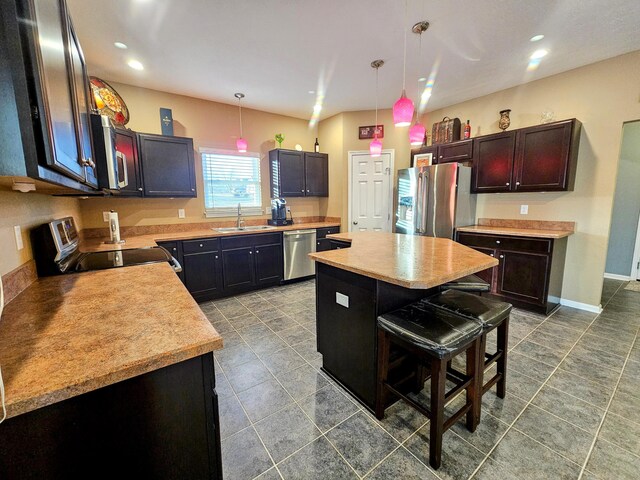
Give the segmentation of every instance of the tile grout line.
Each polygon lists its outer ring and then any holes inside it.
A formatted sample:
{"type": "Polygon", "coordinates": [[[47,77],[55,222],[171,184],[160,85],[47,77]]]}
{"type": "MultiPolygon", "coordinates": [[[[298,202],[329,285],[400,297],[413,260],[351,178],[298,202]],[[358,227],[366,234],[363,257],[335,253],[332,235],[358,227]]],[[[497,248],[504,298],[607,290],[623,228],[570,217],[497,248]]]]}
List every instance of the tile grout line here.
{"type": "MultiPolygon", "coordinates": [[[[599,425],[585,460],[583,463],[578,479],[579,480],[583,477],[584,472],[589,461],[601,430],[609,412],[610,407],[617,391],[634,346],[638,339],[638,333],[640,329],[637,329],[634,339],[629,349],[622,369],[619,375],[616,383],[613,389],[613,393],[608,401],[605,413],[602,418],[599,425]]],[[[617,447],[621,448],[626,451],[623,447],[617,447]]],[[[616,295],[614,294],[611,298],[612,298],[616,295]]]]}
{"type": "MultiPolygon", "coordinates": [[[[472,473],[469,478],[472,478],[480,469],[507,434],[526,410],[532,403],[532,401],[544,387],[552,376],[555,374],[558,369],[560,364],[564,361],[574,348],[588,329],[595,321],[600,316],[597,314],[590,323],[586,330],[577,339],[569,350],[547,378],[530,398],[525,406],[522,410],[516,417],[494,445],[489,451],[481,462],[472,473]]],[[[520,343],[543,324],[557,312],[561,309],[557,308],[531,332],[521,340],[518,344],[520,343]]],[[[542,443],[541,445],[558,455],[561,455],[542,443]]],[[[521,432],[516,427],[516,431],[521,432]]],[[[501,462],[496,462],[501,465],[501,462]]]]}

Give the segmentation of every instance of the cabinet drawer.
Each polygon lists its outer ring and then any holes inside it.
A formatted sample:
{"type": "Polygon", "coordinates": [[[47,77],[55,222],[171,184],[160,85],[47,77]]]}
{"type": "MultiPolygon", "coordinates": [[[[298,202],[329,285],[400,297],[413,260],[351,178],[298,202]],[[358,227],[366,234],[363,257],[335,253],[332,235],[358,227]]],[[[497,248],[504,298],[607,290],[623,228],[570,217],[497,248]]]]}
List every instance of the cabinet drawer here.
{"type": "Polygon", "coordinates": [[[521,237],[501,236],[475,234],[471,234],[460,232],[458,235],[458,241],[464,245],[498,249],[503,250],[508,250],[541,253],[550,253],[552,248],[552,240],[548,239],[525,238],[521,237]]]}
{"type": "Polygon", "coordinates": [[[470,161],[472,157],[472,140],[465,140],[463,141],[457,142],[450,144],[439,145],[437,155],[437,163],[458,162],[470,161]]]}
{"type": "Polygon", "coordinates": [[[199,240],[188,240],[182,242],[183,250],[183,254],[198,253],[209,251],[215,251],[219,249],[219,239],[201,239],[199,240]]]}
{"type": "Polygon", "coordinates": [[[321,239],[326,238],[327,235],[331,234],[340,233],[340,229],[339,225],[334,227],[328,227],[318,228],[317,231],[316,237],[317,239],[321,239]]]}
{"type": "Polygon", "coordinates": [[[281,244],[282,240],[281,233],[273,233],[269,234],[251,234],[228,237],[221,238],[221,245],[223,250],[258,246],[274,244],[281,244]]]}

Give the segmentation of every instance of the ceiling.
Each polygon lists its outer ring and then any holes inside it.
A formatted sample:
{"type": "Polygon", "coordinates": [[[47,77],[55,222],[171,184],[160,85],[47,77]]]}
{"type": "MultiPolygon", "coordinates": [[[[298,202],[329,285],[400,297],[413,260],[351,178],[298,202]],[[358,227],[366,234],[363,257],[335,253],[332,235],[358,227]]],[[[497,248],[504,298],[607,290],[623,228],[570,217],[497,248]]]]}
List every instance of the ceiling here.
{"type": "Polygon", "coordinates": [[[235,103],[234,92],[245,92],[244,106],[306,119],[311,119],[315,103],[322,103],[321,120],[339,112],[372,109],[375,105],[375,73],[369,64],[378,57],[386,62],[379,72],[379,108],[390,108],[402,91],[403,35],[408,30],[406,88],[409,97],[417,99],[426,84],[417,80],[438,71],[426,109],[431,110],[640,49],[640,11],[635,0],[520,0],[437,1],[409,0],[406,22],[403,1],[387,0],[67,0],[88,64],[90,74],[109,80],[226,103],[235,103]],[[526,71],[531,52],[543,48],[550,51],[535,71],[526,71]],[[420,38],[408,29],[419,20],[428,20],[432,26],[420,38]],[[126,66],[129,59],[137,59],[146,67],[141,72],[126,66]],[[536,33],[546,37],[535,44],[528,40],[536,33]],[[114,47],[114,42],[123,42],[129,47],[126,51],[114,47]]]}

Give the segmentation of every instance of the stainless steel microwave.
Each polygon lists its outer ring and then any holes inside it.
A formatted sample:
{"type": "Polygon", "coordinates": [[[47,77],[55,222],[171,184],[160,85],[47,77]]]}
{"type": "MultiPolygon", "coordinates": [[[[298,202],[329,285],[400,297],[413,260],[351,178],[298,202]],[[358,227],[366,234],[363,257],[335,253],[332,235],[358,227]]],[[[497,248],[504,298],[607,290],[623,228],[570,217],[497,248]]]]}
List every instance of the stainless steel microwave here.
{"type": "Polygon", "coordinates": [[[91,114],[91,120],[94,148],[94,154],[99,188],[111,190],[117,190],[124,188],[128,185],[128,179],[127,158],[125,154],[116,150],[116,139],[115,130],[109,118],[105,115],[91,114]]]}

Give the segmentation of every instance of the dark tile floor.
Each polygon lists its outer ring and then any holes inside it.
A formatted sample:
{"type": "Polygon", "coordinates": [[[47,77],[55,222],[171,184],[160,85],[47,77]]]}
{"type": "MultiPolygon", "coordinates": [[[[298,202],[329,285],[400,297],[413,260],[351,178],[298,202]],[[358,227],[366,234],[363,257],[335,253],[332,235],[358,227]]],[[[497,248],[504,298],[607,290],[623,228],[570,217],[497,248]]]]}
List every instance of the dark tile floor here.
{"type": "Polygon", "coordinates": [[[515,309],[511,319],[507,398],[501,401],[491,392],[484,396],[482,423],[473,435],[460,422],[445,434],[442,467],[435,472],[428,467],[428,420],[401,402],[388,409],[384,421],[378,421],[320,372],[322,358],[315,350],[315,315],[314,282],[310,281],[202,304],[202,309],[224,338],[225,348],[216,354],[216,377],[220,408],[224,478],[229,479],[331,479],[354,478],[381,479],[484,479],[507,478],[530,479],[637,479],[640,471],[640,377],[640,293],[624,290],[625,282],[606,281],[603,291],[604,311],[599,315],[564,307],[547,317],[515,309]]]}

